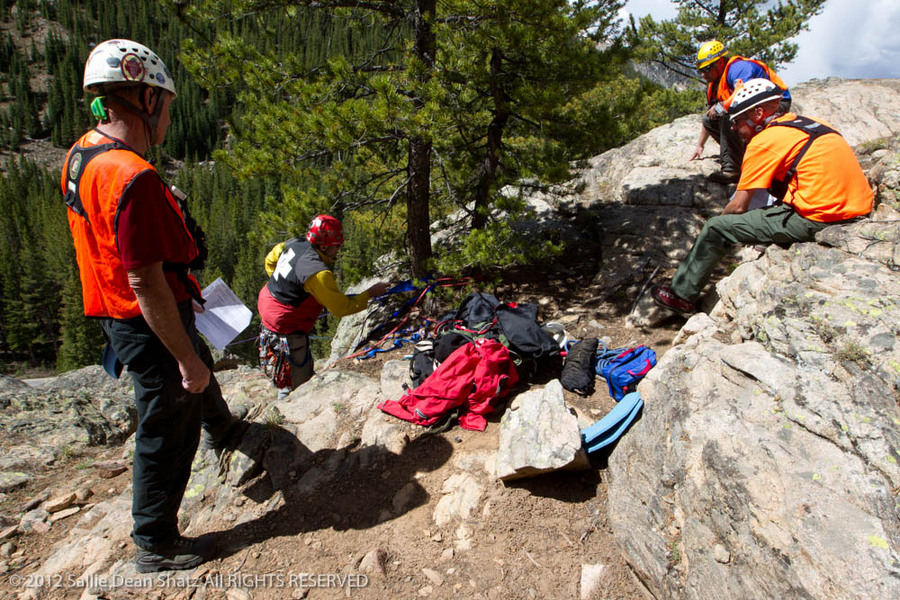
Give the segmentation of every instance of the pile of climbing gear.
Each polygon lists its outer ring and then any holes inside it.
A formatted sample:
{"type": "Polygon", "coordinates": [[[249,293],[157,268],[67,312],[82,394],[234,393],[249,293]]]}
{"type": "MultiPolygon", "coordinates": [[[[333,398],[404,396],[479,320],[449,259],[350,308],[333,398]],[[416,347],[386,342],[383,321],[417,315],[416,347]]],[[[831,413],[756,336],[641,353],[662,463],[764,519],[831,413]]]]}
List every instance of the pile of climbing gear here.
{"type": "Polygon", "coordinates": [[[643,345],[608,349],[603,342],[595,338],[588,338],[575,342],[566,342],[567,354],[560,381],[565,389],[586,396],[593,393],[595,376],[599,375],[606,380],[609,394],[618,404],[599,421],[581,431],[582,445],[587,452],[591,453],[610,446],[624,434],[641,412],[644,402],[635,388],[657,362],[656,352],[643,345]]]}
{"type": "MultiPolygon", "coordinates": [[[[472,277],[457,279],[444,277],[436,278],[430,275],[425,277],[398,282],[377,299],[381,304],[385,303],[388,296],[395,294],[409,292],[416,292],[413,296],[386,318],[384,323],[372,330],[368,338],[378,338],[375,342],[345,357],[347,359],[365,360],[373,357],[378,353],[401,347],[405,343],[410,342],[415,343],[428,336],[424,330],[420,332],[420,328],[409,328],[403,329],[413,311],[426,295],[441,287],[455,287],[469,285],[475,281],[472,277]],[[399,320],[387,333],[381,334],[382,330],[386,329],[399,318],[399,320]],[[383,349],[382,345],[388,341],[392,342],[390,347],[383,349]],[[415,337],[413,332],[419,332],[419,336],[415,337]]],[[[366,315],[363,321],[362,328],[364,329],[369,317],[375,309],[366,315]]],[[[428,319],[424,319],[423,326],[426,329],[433,323],[428,319]]]]}
{"type": "Polygon", "coordinates": [[[581,437],[583,446],[587,453],[592,453],[610,445],[621,437],[640,413],[643,406],[643,401],[639,392],[626,393],[614,408],[601,419],[590,426],[581,430],[581,437]]]}
{"type": "Polygon", "coordinates": [[[398,401],[389,400],[377,406],[384,412],[423,426],[436,425],[458,410],[460,427],[481,431],[487,426],[484,416],[495,410],[498,400],[508,394],[517,382],[530,376],[546,365],[561,367],[559,342],[536,321],[538,306],[532,304],[502,303],[489,293],[476,292],[469,295],[456,311],[449,313],[434,324],[430,337],[417,342],[411,359],[410,372],[413,387],[398,401]]]}
{"type": "Polygon", "coordinates": [[[600,341],[596,338],[587,338],[570,344],[567,348],[567,353],[560,377],[560,383],[566,389],[583,396],[588,396],[594,393],[595,368],[596,356],[600,341]]]}
{"type": "Polygon", "coordinates": [[[364,360],[372,358],[379,353],[389,352],[393,350],[402,348],[405,344],[415,346],[427,336],[427,328],[430,320],[425,319],[423,325],[419,327],[413,327],[393,332],[382,338],[379,343],[381,345],[367,347],[352,356],[358,360],[364,360]],[[389,341],[389,344],[383,345],[389,341]]]}
{"type": "Polygon", "coordinates": [[[519,373],[523,380],[531,380],[539,370],[557,371],[562,368],[561,348],[554,336],[537,322],[538,308],[536,304],[512,302],[503,304],[493,295],[482,292],[474,292],[467,297],[456,310],[445,315],[434,324],[432,334],[432,350],[420,350],[418,345],[412,357],[411,378],[414,383],[419,379],[427,378],[434,369],[429,370],[427,361],[417,360],[419,354],[424,353],[433,359],[433,366],[440,365],[455,349],[478,339],[492,339],[499,342],[508,349],[519,373]],[[419,373],[415,372],[417,363],[419,373]]]}
{"type": "Polygon", "coordinates": [[[625,395],[635,391],[637,385],[657,362],[657,357],[655,351],[643,345],[608,350],[605,346],[598,348],[595,369],[597,374],[606,379],[610,396],[617,401],[622,400],[625,395]]]}

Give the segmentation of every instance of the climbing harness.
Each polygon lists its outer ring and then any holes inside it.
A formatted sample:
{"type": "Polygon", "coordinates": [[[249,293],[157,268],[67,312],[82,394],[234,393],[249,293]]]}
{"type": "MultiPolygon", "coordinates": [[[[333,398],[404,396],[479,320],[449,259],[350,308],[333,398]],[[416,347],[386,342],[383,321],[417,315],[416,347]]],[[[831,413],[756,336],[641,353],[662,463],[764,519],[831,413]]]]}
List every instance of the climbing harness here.
{"type": "Polygon", "coordinates": [[[279,388],[285,388],[290,387],[292,382],[291,367],[301,368],[307,364],[312,358],[307,335],[306,353],[302,363],[295,363],[291,357],[291,350],[288,337],[271,331],[261,324],[258,339],[259,363],[266,376],[279,388]]]}
{"type": "Polygon", "coordinates": [[[261,368],[268,379],[272,380],[276,387],[280,388],[289,387],[291,382],[290,365],[290,351],[285,337],[272,332],[261,325],[258,338],[259,362],[261,368]]]}

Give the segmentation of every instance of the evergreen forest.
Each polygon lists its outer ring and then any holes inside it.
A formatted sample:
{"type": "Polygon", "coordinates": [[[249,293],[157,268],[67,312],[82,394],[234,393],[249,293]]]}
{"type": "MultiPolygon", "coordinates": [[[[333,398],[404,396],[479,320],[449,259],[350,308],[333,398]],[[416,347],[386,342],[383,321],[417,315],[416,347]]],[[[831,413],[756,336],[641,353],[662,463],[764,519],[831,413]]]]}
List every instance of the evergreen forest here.
{"type": "MultiPolygon", "coordinates": [[[[90,95],[82,91],[83,64],[94,44],[115,37],[137,40],[154,50],[172,70],[178,91],[166,140],[149,153],[164,179],[188,193],[191,213],[206,232],[210,253],[200,279],[204,285],[221,276],[252,310],[265,277],[262,260],[272,245],[302,231],[314,215],[325,211],[343,220],[347,239],[337,274],[343,286],[370,274],[376,259],[389,251],[410,275],[451,274],[551,257],[562,249],[550,240],[518,239],[509,224],[523,212],[523,199],[500,191],[514,183],[519,190],[539,189],[566,180],[571,166],[679,116],[703,109],[700,83],[685,90],[666,89],[636,74],[632,60],[658,61],[683,73],[697,41],[713,32],[725,41],[740,35],[746,22],[622,23],[618,17],[625,0],[395,0],[375,3],[338,0],[0,0],[0,373],[17,374],[30,370],[63,371],[98,362],[103,342],[98,325],[83,316],[76,262],[59,183],[64,152],[91,126],[90,95]],[[428,225],[458,211],[468,215],[470,227],[452,253],[432,249],[428,225]]],[[[782,28],[764,40],[773,60],[791,60],[790,31],[782,28]]],[[[764,20],[768,15],[753,12],[762,0],[722,0],[719,5],[764,20]]],[[[800,29],[821,3],[806,1],[794,20],[800,29]]],[[[699,3],[677,0],[682,12],[699,3]]]]}

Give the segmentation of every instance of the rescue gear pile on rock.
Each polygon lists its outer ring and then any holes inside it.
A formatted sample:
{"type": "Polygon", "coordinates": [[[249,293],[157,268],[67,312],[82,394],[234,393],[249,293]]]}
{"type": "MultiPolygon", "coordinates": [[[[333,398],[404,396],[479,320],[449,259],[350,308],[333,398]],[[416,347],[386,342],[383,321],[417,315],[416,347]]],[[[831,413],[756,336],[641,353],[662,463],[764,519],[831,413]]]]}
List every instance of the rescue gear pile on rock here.
{"type": "Polygon", "coordinates": [[[388,400],[378,406],[382,411],[408,421],[425,426],[434,425],[459,408],[462,428],[482,431],[486,425],[484,416],[494,411],[498,400],[506,395],[520,379],[529,379],[541,369],[559,367],[561,363],[560,347],[551,335],[542,329],[537,320],[538,307],[534,304],[502,303],[489,293],[476,292],[468,296],[456,311],[445,316],[434,326],[434,338],[430,347],[426,344],[418,344],[411,361],[411,378],[416,387],[398,401],[388,400]]]}
{"type": "MultiPolygon", "coordinates": [[[[486,428],[485,416],[493,412],[501,399],[507,395],[519,381],[530,381],[540,374],[556,374],[565,388],[584,396],[593,393],[595,372],[607,378],[611,396],[618,401],[631,391],[656,362],[655,352],[643,346],[608,351],[602,346],[602,360],[598,363],[600,343],[595,337],[572,343],[564,366],[562,360],[564,352],[552,330],[541,326],[537,320],[538,306],[530,303],[503,303],[489,293],[477,292],[469,295],[455,311],[446,315],[434,325],[432,335],[416,344],[410,363],[410,378],[413,388],[397,401],[389,400],[377,405],[382,411],[415,424],[443,429],[457,416],[461,428],[480,431],[486,428]]],[[[627,423],[617,417],[617,427],[603,427],[607,433],[605,445],[619,436],[639,411],[632,403],[627,403],[627,423]]]]}

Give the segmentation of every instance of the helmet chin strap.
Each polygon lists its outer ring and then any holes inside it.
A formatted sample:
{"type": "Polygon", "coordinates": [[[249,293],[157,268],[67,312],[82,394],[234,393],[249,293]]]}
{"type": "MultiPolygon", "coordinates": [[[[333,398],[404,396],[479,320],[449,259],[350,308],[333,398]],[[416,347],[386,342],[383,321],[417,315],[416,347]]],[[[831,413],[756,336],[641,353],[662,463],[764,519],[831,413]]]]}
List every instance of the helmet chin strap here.
{"type": "Polygon", "coordinates": [[[754,128],[757,133],[761,132],[764,129],[776,118],[783,114],[777,110],[776,112],[766,117],[758,124],[754,128]]]}
{"type": "MultiPolygon", "coordinates": [[[[163,93],[157,89],[156,94],[158,99],[153,113],[151,114],[115,93],[107,93],[106,98],[112,100],[139,117],[150,130],[150,141],[154,139],[163,108],[163,99],[160,94],[163,93]]],[[[143,99],[143,88],[140,95],[143,99]]]]}

